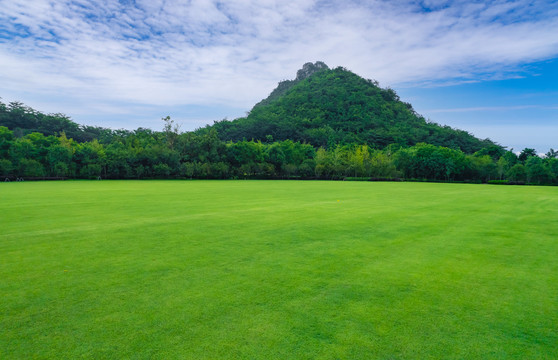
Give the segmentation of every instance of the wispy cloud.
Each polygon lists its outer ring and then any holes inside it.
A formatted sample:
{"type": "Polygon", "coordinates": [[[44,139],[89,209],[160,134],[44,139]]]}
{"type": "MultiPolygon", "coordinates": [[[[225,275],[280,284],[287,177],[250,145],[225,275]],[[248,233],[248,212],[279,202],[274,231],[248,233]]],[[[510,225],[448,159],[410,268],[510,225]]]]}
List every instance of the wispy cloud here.
{"type": "Polygon", "coordinates": [[[348,1],[344,2],[313,0],[284,1],[276,0],[230,0],[225,2],[209,0],[132,0],[115,2],[111,0],[0,0],[0,94],[6,97],[32,93],[37,99],[43,94],[53,94],[66,101],[79,101],[82,105],[116,102],[170,106],[181,104],[226,104],[247,109],[272,90],[278,80],[291,77],[304,62],[322,60],[331,66],[344,66],[365,77],[377,79],[384,85],[394,86],[430,82],[463,82],[517,75],[523,63],[556,57],[558,52],[558,8],[552,0],[481,1],[348,1]]]}

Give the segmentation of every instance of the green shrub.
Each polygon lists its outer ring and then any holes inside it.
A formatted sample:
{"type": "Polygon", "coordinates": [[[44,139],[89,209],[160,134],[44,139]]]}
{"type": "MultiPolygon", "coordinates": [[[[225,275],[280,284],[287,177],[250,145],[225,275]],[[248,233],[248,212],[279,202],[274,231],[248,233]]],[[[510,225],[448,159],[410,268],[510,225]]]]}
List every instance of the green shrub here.
{"type": "Polygon", "coordinates": [[[12,161],[10,161],[6,159],[0,159],[0,176],[8,176],[12,175],[13,166],[11,162],[12,161]]]}
{"type": "Polygon", "coordinates": [[[44,177],[45,173],[43,165],[39,162],[35,160],[29,159],[21,159],[17,171],[18,175],[24,177],[44,177]]]}

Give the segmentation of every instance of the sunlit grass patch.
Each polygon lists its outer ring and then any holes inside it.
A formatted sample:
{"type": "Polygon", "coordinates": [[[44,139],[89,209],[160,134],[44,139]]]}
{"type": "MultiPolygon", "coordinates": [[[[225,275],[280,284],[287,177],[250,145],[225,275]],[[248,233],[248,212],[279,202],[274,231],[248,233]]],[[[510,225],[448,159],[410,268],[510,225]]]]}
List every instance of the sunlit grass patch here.
{"type": "Polygon", "coordinates": [[[419,183],[256,181],[72,181],[0,184],[0,358],[209,358],[325,358],[402,358],[485,359],[489,358],[548,359],[558,357],[558,188],[419,183]]]}

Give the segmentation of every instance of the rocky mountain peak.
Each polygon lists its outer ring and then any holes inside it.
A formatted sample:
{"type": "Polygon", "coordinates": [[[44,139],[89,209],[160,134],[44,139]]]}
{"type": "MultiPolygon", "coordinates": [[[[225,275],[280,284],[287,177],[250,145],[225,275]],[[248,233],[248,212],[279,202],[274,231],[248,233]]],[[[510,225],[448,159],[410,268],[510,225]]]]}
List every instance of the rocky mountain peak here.
{"type": "Polygon", "coordinates": [[[303,69],[301,69],[297,71],[296,80],[298,81],[303,80],[309,77],[315,73],[322,70],[328,70],[329,68],[324,62],[318,61],[314,63],[309,62],[304,64],[302,68],[303,69]]]}

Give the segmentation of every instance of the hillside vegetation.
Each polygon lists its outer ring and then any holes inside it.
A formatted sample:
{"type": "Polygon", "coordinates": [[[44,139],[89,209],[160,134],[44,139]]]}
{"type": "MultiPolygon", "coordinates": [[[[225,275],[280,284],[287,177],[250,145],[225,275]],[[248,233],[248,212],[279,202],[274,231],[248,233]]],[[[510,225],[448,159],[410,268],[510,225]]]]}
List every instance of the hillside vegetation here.
{"type": "Polygon", "coordinates": [[[113,133],[127,132],[123,130],[114,131],[110,129],[95,126],[81,125],[75,122],[62,113],[48,114],[36,110],[17,101],[6,104],[0,101],[0,126],[4,126],[13,131],[16,137],[21,137],[36,132],[40,133],[47,136],[52,135],[58,135],[63,132],[69,137],[79,142],[91,141],[95,139],[101,140],[105,140],[111,137],[113,133]]]}
{"type": "Polygon", "coordinates": [[[256,105],[247,117],[229,121],[220,121],[209,127],[216,129],[222,140],[239,141],[243,139],[267,141],[282,141],[287,139],[309,143],[316,147],[324,147],[331,148],[338,144],[365,144],[373,148],[382,149],[391,144],[407,147],[422,142],[461,150],[466,153],[473,153],[485,147],[496,145],[489,140],[480,140],[467,132],[429,122],[415,112],[410,104],[401,101],[393,89],[381,89],[375,81],[365,79],[343,68],[330,69],[324,64],[319,62],[315,64],[308,63],[300,70],[295,80],[281,82],[269,97],[256,105]]]}
{"type": "Polygon", "coordinates": [[[413,111],[411,105],[400,101],[393,89],[380,89],[374,81],[364,79],[343,68],[330,70],[324,63],[305,64],[294,80],[283,81],[267,98],[256,104],[248,116],[232,121],[221,121],[196,131],[182,133],[170,117],[163,118],[163,132],[140,128],[136,130],[115,130],[79,125],[62,114],[44,114],[20,103],[0,104],[0,175],[2,179],[83,178],[141,179],[146,178],[198,178],[229,179],[233,178],[404,179],[481,182],[551,184],[558,183],[558,153],[552,149],[542,158],[532,149],[524,149],[519,156],[488,140],[481,140],[464,131],[428,122],[413,111]]]}

